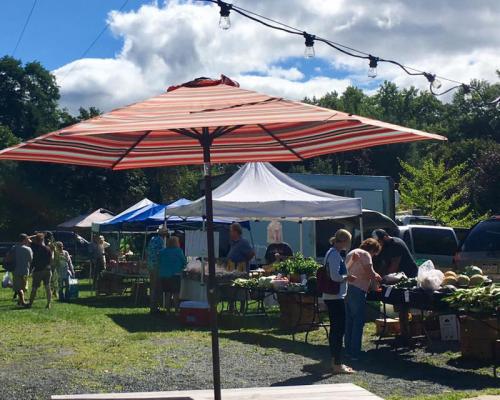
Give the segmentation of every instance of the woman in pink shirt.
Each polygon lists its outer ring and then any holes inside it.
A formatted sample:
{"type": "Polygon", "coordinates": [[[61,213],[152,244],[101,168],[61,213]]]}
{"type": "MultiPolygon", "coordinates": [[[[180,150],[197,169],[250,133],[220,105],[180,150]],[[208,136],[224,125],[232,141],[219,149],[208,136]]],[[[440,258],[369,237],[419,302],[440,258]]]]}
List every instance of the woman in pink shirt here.
{"type": "Polygon", "coordinates": [[[356,280],[348,284],[347,294],[345,299],[346,315],[345,348],[348,355],[354,360],[358,360],[361,350],[363,331],[365,320],[365,314],[366,296],[369,288],[372,281],[380,281],[381,277],[373,269],[372,257],[378,254],[381,249],[380,245],[377,240],[371,238],[366,240],[361,244],[360,248],[352,250],[346,257],[346,263],[348,266],[348,274],[356,276],[356,280]]]}

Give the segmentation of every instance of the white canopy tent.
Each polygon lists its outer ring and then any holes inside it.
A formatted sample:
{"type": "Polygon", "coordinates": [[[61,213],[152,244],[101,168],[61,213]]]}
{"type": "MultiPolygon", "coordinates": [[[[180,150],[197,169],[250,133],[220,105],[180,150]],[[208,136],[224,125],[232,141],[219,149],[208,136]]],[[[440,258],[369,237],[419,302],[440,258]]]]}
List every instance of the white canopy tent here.
{"type": "Polygon", "coordinates": [[[58,228],[67,229],[73,229],[77,228],[82,229],[86,229],[91,228],[93,223],[102,222],[109,219],[114,215],[105,209],[101,208],[90,213],[78,216],[71,219],[58,225],[58,228]]]}
{"type": "MultiPolygon", "coordinates": [[[[344,218],[362,215],[361,199],[341,197],[314,189],[296,181],[280,171],[269,163],[247,163],[225,182],[213,191],[213,213],[216,218],[230,218],[242,220],[267,220],[280,219],[299,222],[301,229],[303,220],[314,220],[344,218]]],[[[205,216],[205,197],[201,197],[190,204],[183,206],[169,208],[167,213],[178,216],[205,216]]],[[[302,251],[302,231],[300,235],[302,251]]]]}

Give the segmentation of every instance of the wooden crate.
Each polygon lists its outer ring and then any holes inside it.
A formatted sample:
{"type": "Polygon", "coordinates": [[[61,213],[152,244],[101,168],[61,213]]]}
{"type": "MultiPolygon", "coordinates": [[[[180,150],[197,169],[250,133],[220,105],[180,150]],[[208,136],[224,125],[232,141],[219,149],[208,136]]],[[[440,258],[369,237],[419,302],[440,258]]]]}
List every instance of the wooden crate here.
{"type": "Polygon", "coordinates": [[[494,359],[496,342],[499,337],[498,331],[499,327],[498,320],[495,318],[476,318],[465,316],[460,319],[461,340],[460,340],[462,356],[466,358],[485,360],[490,360],[494,359]]]}
{"type": "MultiPolygon", "coordinates": [[[[303,331],[311,328],[310,325],[318,322],[318,318],[315,311],[314,297],[295,294],[284,294],[278,293],[278,302],[280,306],[280,328],[284,330],[290,330],[303,331]]],[[[312,329],[317,329],[317,327],[313,327],[312,329]]]]}
{"type": "Polygon", "coordinates": [[[386,318],[386,322],[385,331],[384,333],[384,320],[382,319],[377,319],[375,320],[376,330],[376,335],[380,335],[384,334],[384,336],[395,336],[400,334],[400,326],[399,319],[386,318]]]}

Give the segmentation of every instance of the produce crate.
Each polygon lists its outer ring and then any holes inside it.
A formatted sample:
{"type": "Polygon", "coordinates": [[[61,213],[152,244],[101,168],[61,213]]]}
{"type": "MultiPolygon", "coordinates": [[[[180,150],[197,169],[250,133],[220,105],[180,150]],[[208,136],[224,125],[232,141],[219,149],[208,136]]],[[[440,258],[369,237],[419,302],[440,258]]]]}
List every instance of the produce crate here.
{"type": "Polygon", "coordinates": [[[492,360],[494,356],[496,342],[499,337],[499,324],[497,318],[476,318],[468,316],[465,316],[460,319],[461,337],[461,341],[460,339],[462,356],[466,358],[485,360],[492,360]]]}
{"type": "Polygon", "coordinates": [[[382,319],[376,319],[375,321],[376,331],[376,335],[381,336],[379,335],[390,336],[396,336],[400,334],[400,326],[399,319],[386,318],[386,322],[385,331],[384,333],[384,320],[382,319]]]}
{"type": "Polygon", "coordinates": [[[287,330],[304,331],[310,329],[317,329],[317,327],[311,326],[319,322],[315,307],[314,297],[310,296],[288,293],[278,293],[278,302],[280,306],[280,329],[287,330]]]}

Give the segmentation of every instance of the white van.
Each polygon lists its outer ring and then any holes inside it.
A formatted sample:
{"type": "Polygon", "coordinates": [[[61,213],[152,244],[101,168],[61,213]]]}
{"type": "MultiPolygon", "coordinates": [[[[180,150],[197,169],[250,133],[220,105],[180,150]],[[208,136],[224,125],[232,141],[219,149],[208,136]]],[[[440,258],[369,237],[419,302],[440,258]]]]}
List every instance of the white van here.
{"type": "Polygon", "coordinates": [[[453,264],[453,258],[458,248],[459,243],[457,237],[453,228],[438,226],[409,225],[399,226],[399,237],[404,240],[416,260],[432,260],[435,266],[444,269],[449,269],[453,264]]]}

